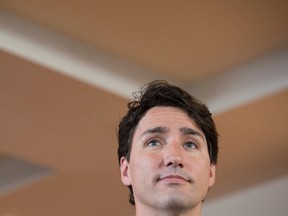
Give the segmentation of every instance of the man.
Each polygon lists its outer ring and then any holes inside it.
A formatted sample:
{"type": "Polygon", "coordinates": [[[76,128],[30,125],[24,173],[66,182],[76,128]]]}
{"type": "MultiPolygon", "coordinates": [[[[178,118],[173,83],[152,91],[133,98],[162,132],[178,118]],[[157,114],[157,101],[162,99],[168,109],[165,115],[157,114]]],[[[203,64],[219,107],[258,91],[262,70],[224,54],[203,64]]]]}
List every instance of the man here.
{"type": "Polygon", "coordinates": [[[218,135],[211,114],[205,105],[200,102],[179,87],[171,85],[164,81],[154,81],[146,86],[142,91],[139,96],[135,95],[134,101],[130,102],[128,105],[129,110],[122,120],[119,125],[118,138],[118,154],[120,166],[121,177],[122,183],[130,188],[130,203],[136,206],[136,216],[177,216],[200,216],[202,204],[209,189],[215,183],[215,176],[218,148],[218,135]]]}

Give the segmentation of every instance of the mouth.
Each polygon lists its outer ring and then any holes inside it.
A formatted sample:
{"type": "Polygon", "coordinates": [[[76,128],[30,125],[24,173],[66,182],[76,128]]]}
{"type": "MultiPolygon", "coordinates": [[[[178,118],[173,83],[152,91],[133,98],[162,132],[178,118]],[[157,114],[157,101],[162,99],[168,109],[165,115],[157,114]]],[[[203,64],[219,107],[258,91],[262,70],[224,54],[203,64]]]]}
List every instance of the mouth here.
{"type": "Polygon", "coordinates": [[[175,184],[188,183],[186,182],[190,183],[190,180],[182,176],[178,175],[165,175],[167,176],[160,177],[158,180],[158,181],[172,184],[175,184]]]}

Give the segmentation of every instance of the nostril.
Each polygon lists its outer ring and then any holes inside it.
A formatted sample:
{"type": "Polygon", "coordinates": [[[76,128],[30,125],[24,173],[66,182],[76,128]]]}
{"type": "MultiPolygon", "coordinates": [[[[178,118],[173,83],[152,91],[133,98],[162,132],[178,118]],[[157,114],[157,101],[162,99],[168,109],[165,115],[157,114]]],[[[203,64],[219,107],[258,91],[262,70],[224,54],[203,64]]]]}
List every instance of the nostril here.
{"type": "Polygon", "coordinates": [[[166,166],[178,167],[178,166],[182,168],[183,166],[181,158],[175,157],[171,158],[170,159],[168,162],[167,164],[166,162],[166,166]]]}
{"type": "Polygon", "coordinates": [[[175,163],[171,166],[175,167],[179,167],[178,166],[182,168],[183,167],[182,163],[175,163]]]}

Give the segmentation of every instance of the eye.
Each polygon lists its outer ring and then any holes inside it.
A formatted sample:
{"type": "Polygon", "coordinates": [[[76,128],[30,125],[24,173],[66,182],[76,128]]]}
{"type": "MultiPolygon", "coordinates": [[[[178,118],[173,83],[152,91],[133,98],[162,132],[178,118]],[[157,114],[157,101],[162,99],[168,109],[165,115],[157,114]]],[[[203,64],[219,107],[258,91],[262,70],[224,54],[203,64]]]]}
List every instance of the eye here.
{"type": "Polygon", "coordinates": [[[160,146],[161,145],[160,141],[156,139],[151,139],[153,140],[150,140],[147,142],[147,146],[150,147],[160,146]]]}
{"type": "Polygon", "coordinates": [[[194,141],[188,141],[184,144],[184,148],[189,149],[198,149],[199,148],[198,144],[194,141]]]}

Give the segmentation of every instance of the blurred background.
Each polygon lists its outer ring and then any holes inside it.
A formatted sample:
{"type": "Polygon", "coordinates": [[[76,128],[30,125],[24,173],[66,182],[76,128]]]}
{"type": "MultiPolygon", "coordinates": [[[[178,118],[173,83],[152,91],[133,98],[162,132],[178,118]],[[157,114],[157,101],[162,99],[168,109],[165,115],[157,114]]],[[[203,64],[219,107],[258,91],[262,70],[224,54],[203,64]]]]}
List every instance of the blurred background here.
{"type": "Polygon", "coordinates": [[[0,216],[24,216],[133,215],[133,209],[128,202],[128,189],[121,184],[116,152],[117,148],[116,132],[119,120],[126,113],[126,104],[131,98],[132,92],[139,90],[144,84],[155,79],[163,79],[181,86],[207,104],[213,113],[220,135],[220,151],[216,184],[209,193],[204,205],[203,215],[287,216],[288,182],[288,2],[284,0],[267,1],[263,0],[237,1],[160,1],[60,0],[41,1],[37,0],[0,0],[0,216]]]}

